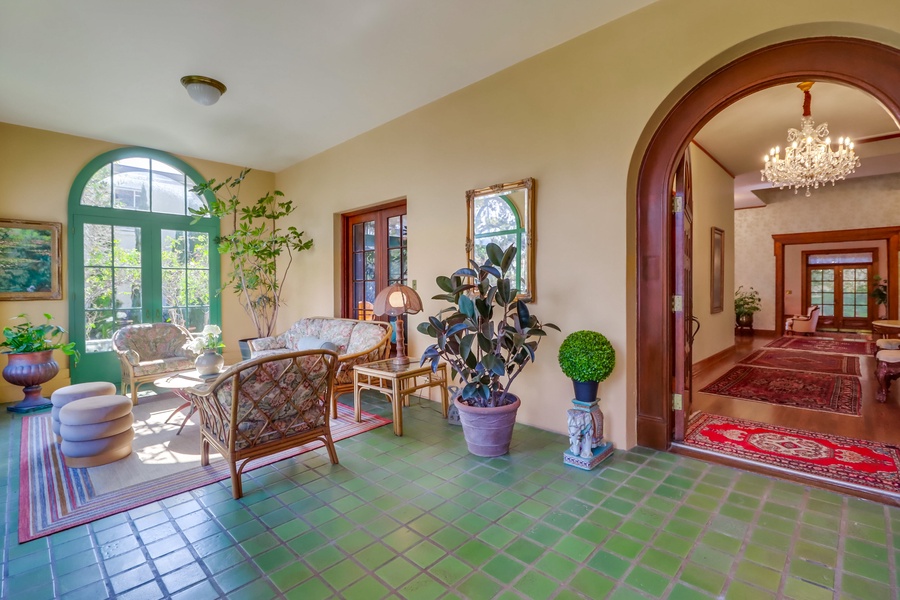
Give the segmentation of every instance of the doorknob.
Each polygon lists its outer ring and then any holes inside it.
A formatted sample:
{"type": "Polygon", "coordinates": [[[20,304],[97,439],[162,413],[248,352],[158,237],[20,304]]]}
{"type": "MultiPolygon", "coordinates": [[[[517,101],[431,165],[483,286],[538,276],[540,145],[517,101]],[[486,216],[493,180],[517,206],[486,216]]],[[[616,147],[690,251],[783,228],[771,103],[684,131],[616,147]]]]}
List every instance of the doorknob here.
{"type": "Polygon", "coordinates": [[[692,345],[697,334],[698,334],[701,327],[700,320],[695,316],[691,316],[691,320],[694,326],[690,335],[690,344],[692,345]]]}

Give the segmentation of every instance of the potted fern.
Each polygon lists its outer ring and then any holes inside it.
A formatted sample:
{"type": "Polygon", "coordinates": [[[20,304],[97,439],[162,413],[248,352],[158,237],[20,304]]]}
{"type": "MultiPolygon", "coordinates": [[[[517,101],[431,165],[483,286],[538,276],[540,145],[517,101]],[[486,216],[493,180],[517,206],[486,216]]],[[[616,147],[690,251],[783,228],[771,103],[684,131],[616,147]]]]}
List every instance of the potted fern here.
{"type": "Polygon", "coordinates": [[[744,291],[742,285],[735,291],[734,298],[736,323],[738,327],[747,327],[752,329],[753,325],[753,314],[761,310],[761,298],[759,293],[751,286],[748,291],[744,291]]]}
{"type": "Polygon", "coordinates": [[[546,335],[545,328],[558,329],[555,325],[541,322],[530,313],[526,303],[521,300],[507,275],[516,256],[516,246],[510,246],[504,251],[497,244],[491,243],[486,246],[487,259],[482,265],[470,260],[470,267],[461,269],[449,276],[438,276],[435,282],[444,293],[432,297],[451,304],[418,326],[418,331],[437,340],[422,353],[421,365],[430,361],[434,370],[442,359],[448,363],[461,384],[460,392],[454,401],[459,413],[469,451],[478,456],[500,456],[508,452],[520,399],[509,392],[511,385],[526,366],[535,359],[535,353],[541,339],[546,335]]]}
{"type": "MultiPolygon", "coordinates": [[[[284,193],[278,190],[267,193],[249,205],[242,205],[239,198],[241,185],[251,169],[243,169],[237,177],[230,177],[219,183],[214,179],[196,184],[191,190],[206,200],[199,209],[190,209],[195,222],[204,217],[232,218],[232,232],[215,238],[219,253],[229,256],[233,270],[223,283],[221,291],[229,287],[238,295],[241,305],[250,317],[259,337],[269,337],[273,335],[282,301],[282,288],[295,254],[311,248],[313,239],[303,239],[304,233],[293,226],[281,229],[279,221],[293,213],[297,208],[292,201],[283,199],[284,193]]],[[[247,339],[239,340],[243,359],[251,358],[247,339]]]]}
{"type": "Polygon", "coordinates": [[[608,378],[615,365],[615,351],[608,339],[603,335],[595,331],[583,330],[568,335],[560,346],[558,360],[563,373],[573,381],[576,401],[590,403],[596,400],[599,383],[608,378]]]}
{"type": "Polygon", "coordinates": [[[59,373],[59,365],[52,356],[53,350],[59,350],[66,355],[74,357],[76,363],[80,357],[73,342],[63,343],[60,338],[67,332],[61,326],[51,324],[52,316],[47,313],[43,313],[47,323],[33,324],[27,314],[20,314],[14,319],[25,319],[24,323],[4,328],[3,333],[5,340],[0,346],[8,356],[8,363],[2,372],[3,378],[12,385],[23,386],[24,398],[13,406],[6,409],[11,412],[25,413],[50,407],[51,401],[41,395],[42,384],[52,379],[59,373]]]}

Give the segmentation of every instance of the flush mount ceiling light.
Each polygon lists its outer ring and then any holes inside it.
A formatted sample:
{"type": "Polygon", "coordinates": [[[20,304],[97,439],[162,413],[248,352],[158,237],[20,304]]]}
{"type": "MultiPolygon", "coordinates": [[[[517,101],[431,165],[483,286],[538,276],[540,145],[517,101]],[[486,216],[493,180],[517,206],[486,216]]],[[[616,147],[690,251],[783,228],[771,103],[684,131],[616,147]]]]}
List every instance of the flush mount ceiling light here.
{"type": "Polygon", "coordinates": [[[181,84],[186,88],[187,92],[192,99],[199,104],[206,106],[214,105],[226,91],[226,86],[220,82],[214,79],[202,76],[194,75],[181,77],[181,84]]]}
{"type": "Polygon", "coordinates": [[[804,94],[803,113],[800,130],[792,128],[788,130],[787,142],[791,145],[785,148],[785,156],[781,159],[779,147],[772,148],[769,154],[764,157],[764,167],[761,171],[763,181],[767,180],[779,188],[794,187],[795,193],[802,187],[806,188],[806,196],[810,196],[810,188],[817,188],[825,183],[843,179],[861,164],[855,153],[853,144],[849,138],[840,137],[836,150],[832,149],[827,122],[816,126],[811,116],[811,88],[814,82],[803,82],[797,86],[804,94]]]}

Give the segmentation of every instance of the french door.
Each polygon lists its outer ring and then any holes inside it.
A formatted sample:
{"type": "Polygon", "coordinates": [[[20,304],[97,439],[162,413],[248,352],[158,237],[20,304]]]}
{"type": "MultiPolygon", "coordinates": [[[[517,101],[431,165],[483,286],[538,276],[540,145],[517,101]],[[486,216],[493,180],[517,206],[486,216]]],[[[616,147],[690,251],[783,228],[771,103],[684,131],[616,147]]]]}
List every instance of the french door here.
{"type": "Polygon", "coordinates": [[[342,286],[342,317],[362,320],[388,319],[374,314],[374,301],[379,291],[394,283],[407,284],[407,229],[406,202],[404,200],[369,210],[344,215],[344,240],[342,286]]]}
{"type": "Polygon", "coordinates": [[[72,252],[72,300],[71,337],[82,356],[77,366],[72,366],[72,383],[101,380],[116,381],[120,379],[119,363],[112,346],[111,336],[124,325],[154,322],[176,322],[191,331],[199,331],[210,322],[221,322],[217,303],[212,301],[218,284],[218,260],[210,260],[211,241],[217,233],[217,223],[201,222],[192,226],[185,217],[156,215],[125,215],[121,216],[75,215],[70,233],[73,237],[72,252]]]}
{"type": "Polygon", "coordinates": [[[819,327],[839,329],[867,329],[871,327],[873,308],[873,300],[869,294],[869,286],[871,279],[871,265],[867,264],[825,266],[821,265],[807,267],[807,287],[809,294],[807,305],[820,305],[819,327]]]}

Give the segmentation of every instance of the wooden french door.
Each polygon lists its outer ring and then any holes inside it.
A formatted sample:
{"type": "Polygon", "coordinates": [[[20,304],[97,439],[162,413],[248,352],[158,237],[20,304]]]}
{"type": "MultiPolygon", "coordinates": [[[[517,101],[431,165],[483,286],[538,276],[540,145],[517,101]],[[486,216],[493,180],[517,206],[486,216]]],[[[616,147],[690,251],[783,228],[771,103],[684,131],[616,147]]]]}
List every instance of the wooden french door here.
{"type": "Polygon", "coordinates": [[[674,251],[675,267],[674,296],[672,300],[673,321],[675,346],[683,352],[674,352],[673,413],[674,428],[673,441],[683,441],[691,411],[692,375],[692,343],[693,337],[692,300],[692,194],[690,153],[686,150],[675,172],[672,206],[674,217],[674,251]]]}
{"type": "Polygon", "coordinates": [[[344,214],[344,256],[342,317],[363,320],[382,319],[373,313],[374,300],[379,291],[395,283],[407,284],[407,237],[406,204],[404,200],[363,212],[344,214]]]}
{"type": "Polygon", "coordinates": [[[839,330],[848,329],[870,329],[875,301],[868,293],[872,274],[870,264],[828,265],[807,265],[807,285],[808,293],[807,306],[820,305],[819,328],[825,327],[839,330]]]}

